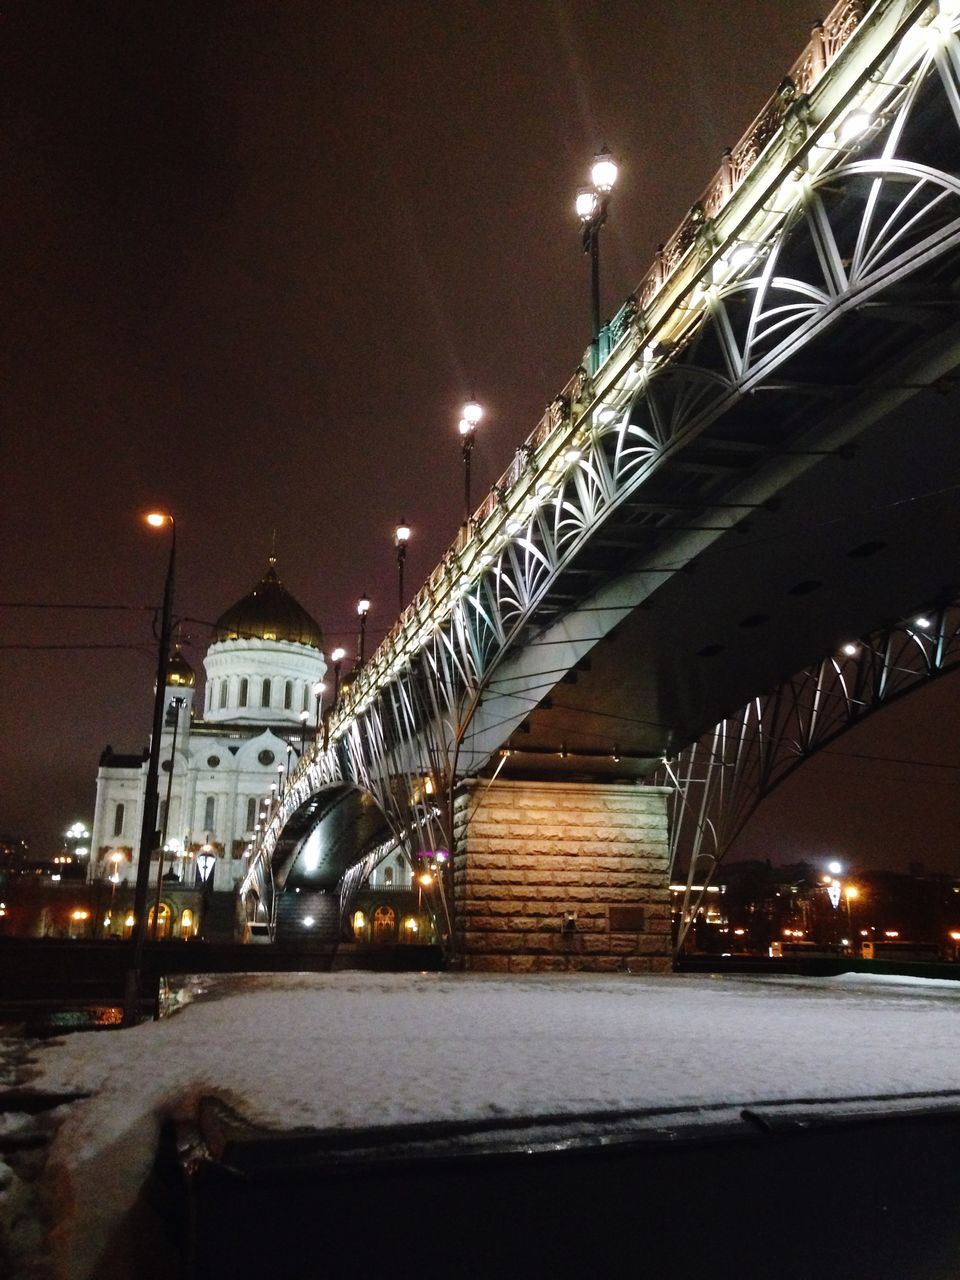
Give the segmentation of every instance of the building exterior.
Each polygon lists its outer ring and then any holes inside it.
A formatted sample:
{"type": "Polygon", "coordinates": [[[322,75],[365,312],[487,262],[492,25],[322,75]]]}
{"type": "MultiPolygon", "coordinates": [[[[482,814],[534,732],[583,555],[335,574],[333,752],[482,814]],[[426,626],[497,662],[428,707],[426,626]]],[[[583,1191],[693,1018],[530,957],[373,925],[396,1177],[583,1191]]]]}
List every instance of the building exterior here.
{"type": "MultiPolygon", "coordinates": [[[[251,844],[264,807],[298,759],[306,737],[319,732],[320,698],[314,688],[327,670],[320,627],[281,583],[273,556],[266,572],[252,590],[218,618],[203,664],[205,677],[201,694],[194,671],[177,647],[170,661],[166,687],[159,790],[158,838],[151,871],[151,883],[156,886],[163,846],[163,890],[160,914],[167,936],[184,936],[176,899],[200,887],[208,897],[231,897],[246,868],[251,844]]],[[[109,746],[101,754],[91,841],[90,879],[123,886],[134,882],[147,768],[147,752],[122,755],[109,746]]]]}

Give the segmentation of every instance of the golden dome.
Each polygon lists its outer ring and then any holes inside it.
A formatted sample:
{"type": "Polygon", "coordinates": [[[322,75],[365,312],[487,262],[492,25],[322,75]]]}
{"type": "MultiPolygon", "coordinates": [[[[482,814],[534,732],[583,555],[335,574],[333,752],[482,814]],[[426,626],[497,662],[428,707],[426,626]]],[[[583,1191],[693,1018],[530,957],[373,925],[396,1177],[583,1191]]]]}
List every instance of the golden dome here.
{"type": "Polygon", "coordinates": [[[194,688],[196,684],[196,675],[189,663],[183,656],[179,644],[169,659],[166,680],[167,686],[194,688]]]}
{"type": "Polygon", "coordinates": [[[323,640],[320,628],[316,622],[282,584],[276,570],[276,559],[271,555],[267,571],[250,593],[224,612],[214,625],[215,640],[257,639],[295,643],[322,649],[323,640]]]}

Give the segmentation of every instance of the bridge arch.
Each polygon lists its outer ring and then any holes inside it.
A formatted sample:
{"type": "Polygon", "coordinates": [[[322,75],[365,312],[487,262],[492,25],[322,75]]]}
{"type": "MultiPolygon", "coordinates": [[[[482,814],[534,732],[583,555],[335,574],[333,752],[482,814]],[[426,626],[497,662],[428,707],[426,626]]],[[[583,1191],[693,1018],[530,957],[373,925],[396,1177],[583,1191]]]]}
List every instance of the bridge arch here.
{"type": "Polygon", "coordinates": [[[317,895],[330,899],[327,930],[337,936],[358,876],[349,873],[363,867],[365,874],[396,845],[388,819],[376,798],[368,791],[348,781],[329,781],[310,794],[291,812],[280,831],[269,860],[260,860],[248,876],[241,891],[246,919],[270,922],[275,931],[283,932],[282,900],[292,895],[306,894],[315,902],[317,895]]]}
{"type": "Polygon", "coordinates": [[[756,697],[658,770],[654,781],[673,787],[670,844],[671,875],[676,875],[681,861],[686,861],[686,882],[677,947],[680,951],[706,888],[694,900],[692,887],[696,878],[706,885],[761,803],[805,762],[872,715],[960,666],[960,601],[960,596],[933,610],[919,610],[897,625],[884,627],[805,668],[772,691],[756,697]],[[706,874],[697,867],[705,858],[710,863],[706,874]]]}

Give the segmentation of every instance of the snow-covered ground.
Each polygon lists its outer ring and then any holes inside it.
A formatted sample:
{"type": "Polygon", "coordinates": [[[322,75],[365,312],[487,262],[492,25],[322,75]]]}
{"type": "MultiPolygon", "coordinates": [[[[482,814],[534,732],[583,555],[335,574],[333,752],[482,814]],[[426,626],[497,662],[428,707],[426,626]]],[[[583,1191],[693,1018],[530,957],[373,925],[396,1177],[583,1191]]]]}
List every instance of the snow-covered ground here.
{"type": "Polygon", "coordinates": [[[46,1163],[45,1186],[60,1208],[50,1242],[51,1274],[79,1279],[94,1275],[104,1246],[133,1202],[153,1159],[161,1117],[191,1118],[202,1095],[216,1094],[261,1126],[359,1129],[374,1125],[684,1107],[691,1124],[705,1108],[755,1106],[777,1101],[960,1091],[960,983],[853,976],[826,979],[671,976],[656,977],[385,975],[277,975],[207,980],[208,994],[168,1020],[125,1031],[76,1035],[41,1050],[38,1088],[92,1092],[93,1097],[68,1107],[46,1163]]]}

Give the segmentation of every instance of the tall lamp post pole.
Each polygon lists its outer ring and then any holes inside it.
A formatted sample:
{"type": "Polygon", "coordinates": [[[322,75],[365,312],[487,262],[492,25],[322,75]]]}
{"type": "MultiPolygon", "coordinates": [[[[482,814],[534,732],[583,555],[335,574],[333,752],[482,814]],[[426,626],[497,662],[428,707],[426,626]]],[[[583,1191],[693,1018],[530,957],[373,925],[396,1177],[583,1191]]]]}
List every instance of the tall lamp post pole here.
{"type": "Polygon", "coordinates": [[[165,847],[167,838],[172,787],[180,712],[186,701],[183,697],[176,697],[171,700],[171,705],[175,710],[169,768],[167,777],[165,802],[160,834],[160,843],[152,937],[157,939],[161,901],[165,847]]]}
{"type": "Polygon", "coordinates": [[[334,676],[334,687],[332,705],[336,706],[339,698],[342,663],[346,655],[345,649],[341,647],[336,647],[331,654],[331,660],[333,664],[334,676]]]}
{"type": "Polygon", "coordinates": [[[471,494],[471,460],[477,427],[483,415],[482,407],[472,399],[464,405],[459,423],[459,432],[461,437],[464,468],[464,485],[465,507],[464,525],[468,526],[472,515],[471,494]]]}
{"type": "Polygon", "coordinates": [[[364,592],[357,603],[357,612],[359,619],[358,658],[358,664],[361,669],[365,661],[365,644],[367,616],[372,604],[364,592]]]}
{"type": "Polygon", "coordinates": [[[599,363],[600,315],[600,258],[599,253],[600,231],[606,220],[610,193],[618,177],[618,165],[604,147],[595,157],[591,169],[591,185],[580,188],[577,194],[575,208],[581,223],[581,239],[584,252],[590,255],[591,267],[591,299],[592,345],[595,371],[599,363]]]}
{"type": "Polygon", "coordinates": [[[398,585],[398,601],[401,612],[404,606],[404,572],[406,553],[406,547],[411,535],[411,529],[402,518],[395,530],[395,541],[397,557],[398,585]]]}
{"type": "Polygon", "coordinates": [[[171,534],[158,643],[157,668],[152,731],[145,787],[133,908],[134,919],[125,981],[123,1026],[133,1026],[139,1021],[140,1007],[142,958],[146,929],[146,906],[151,854],[156,833],[159,761],[163,722],[164,702],[172,629],[172,614],[176,553],[176,527],[174,517],[168,513],[152,512],[146,518],[147,524],[157,529],[169,526],[171,534]]]}
{"type": "Polygon", "coordinates": [[[331,714],[335,712],[338,703],[340,686],[341,665],[346,653],[345,649],[338,646],[330,653],[334,674],[334,683],[332,699],[324,715],[323,722],[323,751],[327,750],[329,743],[329,722],[331,714]]]}

